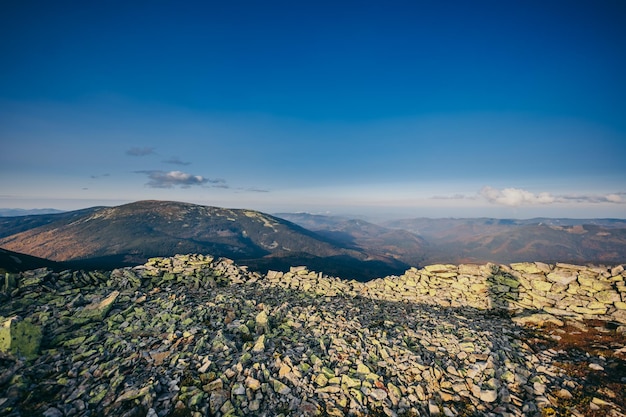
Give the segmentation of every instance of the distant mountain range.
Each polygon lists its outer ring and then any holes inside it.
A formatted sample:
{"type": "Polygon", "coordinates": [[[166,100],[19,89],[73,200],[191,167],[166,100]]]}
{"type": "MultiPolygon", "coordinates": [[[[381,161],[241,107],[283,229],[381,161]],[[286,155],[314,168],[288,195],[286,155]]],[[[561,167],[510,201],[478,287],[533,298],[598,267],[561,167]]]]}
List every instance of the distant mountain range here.
{"type": "Polygon", "coordinates": [[[29,215],[46,214],[61,213],[64,211],[50,208],[36,209],[14,209],[0,208],[0,217],[11,216],[24,216],[29,215]]]}
{"type": "Polygon", "coordinates": [[[440,263],[482,263],[486,262],[503,263],[530,261],[615,264],[626,262],[626,219],[588,219],[538,218],[525,220],[482,218],[461,218],[439,219],[423,218],[407,219],[384,222],[375,229],[365,222],[330,216],[322,216],[303,213],[292,214],[282,213],[278,215],[313,231],[327,235],[340,235],[346,233],[362,245],[371,249],[384,247],[380,244],[382,237],[386,238],[385,252],[412,265],[440,263]],[[419,244],[407,245],[408,235],[419,239],[419,244]],[[362,230],[376,231],[367,237],[363,236],[362,230]]]}
{"type": "Polygon", "coordinates": [[[434,219],[420,218],[390,221],[379,225],[351,218],[295,213],[266,214],[257,211],[220,208],[168,201],[142,201],[115,207],[97,207],[67,212],[0,218],[0,268],[10,271],[32,267],[104,269],[144,263],[148,257],[167,256],[182,253],[200,253],[228,257],[263,273],[269,269],[286,270],[295,265],[302,265],[331,275],[362,280],[400,274],[409,267],[438,263],[506,263],[528,261],[617,264],[626,262],[626,219],[553,219],[543,218],[523,220],[479,218],[467,219],[434,219]]]}
{"type": "Polygon", "coordinates": [[[386,257],[391,257],[412,266],[422,265],[427,260],[426,253],[428,253],[429,243],[417,233],[399,228],[385,227],[362,220],[333,216],[314,215],[305,213],[278,213],[276,216],[290,221],[316,233],[339,242],[348,247],[357,248],[386,257]]]}

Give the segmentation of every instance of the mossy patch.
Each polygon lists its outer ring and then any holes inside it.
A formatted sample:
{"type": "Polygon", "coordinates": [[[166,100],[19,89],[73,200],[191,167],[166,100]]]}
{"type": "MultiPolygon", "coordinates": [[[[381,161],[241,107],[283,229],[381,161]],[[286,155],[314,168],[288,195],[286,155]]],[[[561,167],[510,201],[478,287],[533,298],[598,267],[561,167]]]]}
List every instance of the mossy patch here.
{"type": "Polygon", "coordinates": [[[42,332],[40,326],[34,324],[28,319],[21,320],[17,317],[13,317],[6,319],[0,317],[0,351],[24,357],[29,360],[37,357],[42,339],[42,332]]]}

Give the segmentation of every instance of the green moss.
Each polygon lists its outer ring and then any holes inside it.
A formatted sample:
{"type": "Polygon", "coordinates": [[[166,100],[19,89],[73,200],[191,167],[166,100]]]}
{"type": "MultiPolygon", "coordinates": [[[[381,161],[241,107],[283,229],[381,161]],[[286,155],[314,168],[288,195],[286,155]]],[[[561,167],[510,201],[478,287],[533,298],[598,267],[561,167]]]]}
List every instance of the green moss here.
{"type": "Polygon", "coordinates": [[[106,395],[108,391],[105,386],[100,385],[102,386],[97,387],[98,391],[93,390],[90,394],[90,398],[91,397],[88,401],[90,404],[95,405],[99,404],[104,398],[106,395]]]}
{"type": "Polygon", "coordinates": [[[22,356],[28,359],[33,359],[38,355],[42,337],[42,332],[40,326],[33,324],[30,319],[21,320],[15,317],[4,320],[1,320],[0,329],[0,351],[5,352],[9,352],[16,355],[22,356]]]}

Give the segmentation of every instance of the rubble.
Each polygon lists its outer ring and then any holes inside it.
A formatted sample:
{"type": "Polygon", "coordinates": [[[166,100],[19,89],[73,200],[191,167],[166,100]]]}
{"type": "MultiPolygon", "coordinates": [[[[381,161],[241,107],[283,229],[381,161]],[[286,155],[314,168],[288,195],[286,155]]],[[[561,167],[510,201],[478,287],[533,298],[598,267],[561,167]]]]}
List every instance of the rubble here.
{"type": "MultiPolygon", "coordinates": [[[[28,271],[5,282],[0,313],[13,327],[25,322],[42,332],[38,348],[28,351],[0,343],[0,413],[9,416],[43,415],[48,416],[262,416],[367,415],[408,416],[452,415],[518,416],[547,415],[556,409],[578,416],[582,407],[609,415],[624,415],[623,405],[600,385],[580,405],[573,402],[587,382],[562,366],[566,352],[540,348],[546,340],[529,339],[527,326],[548,326],[554,339],[562,328],[589,328],[589,323],[612,323],[617,338],[625,309],[624,269],[535,263],[504,265],[435,265],[364,283],[339,279],[296,266],[288,272],[255,273],[226,259],[200,255],[180,255],[170,258],[154,258],[139,267],[103,272],[65,271],[58,273],[47,270],[28,271]]],[[[614,359],[591,355],[585,371],[599,373],[610,371],[624,353],[616,347],[614,359]]]]}

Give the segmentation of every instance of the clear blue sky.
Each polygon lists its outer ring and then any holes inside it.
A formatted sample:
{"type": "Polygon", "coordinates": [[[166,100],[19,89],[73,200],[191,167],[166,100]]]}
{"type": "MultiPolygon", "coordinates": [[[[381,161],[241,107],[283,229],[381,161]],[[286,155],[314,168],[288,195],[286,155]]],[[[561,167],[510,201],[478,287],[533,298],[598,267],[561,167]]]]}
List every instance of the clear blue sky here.
{"type": "Polygon", "coordinates": [[[113,205],[141,199],[164,199],[270,211],[301,211],[409,216],[580,217],[626,217],[626,1],[611,1],[285,1],[101,1],[24,1],[2,2],[0,16],[0,207],[73,209],[96,205],[113,205]]]}

